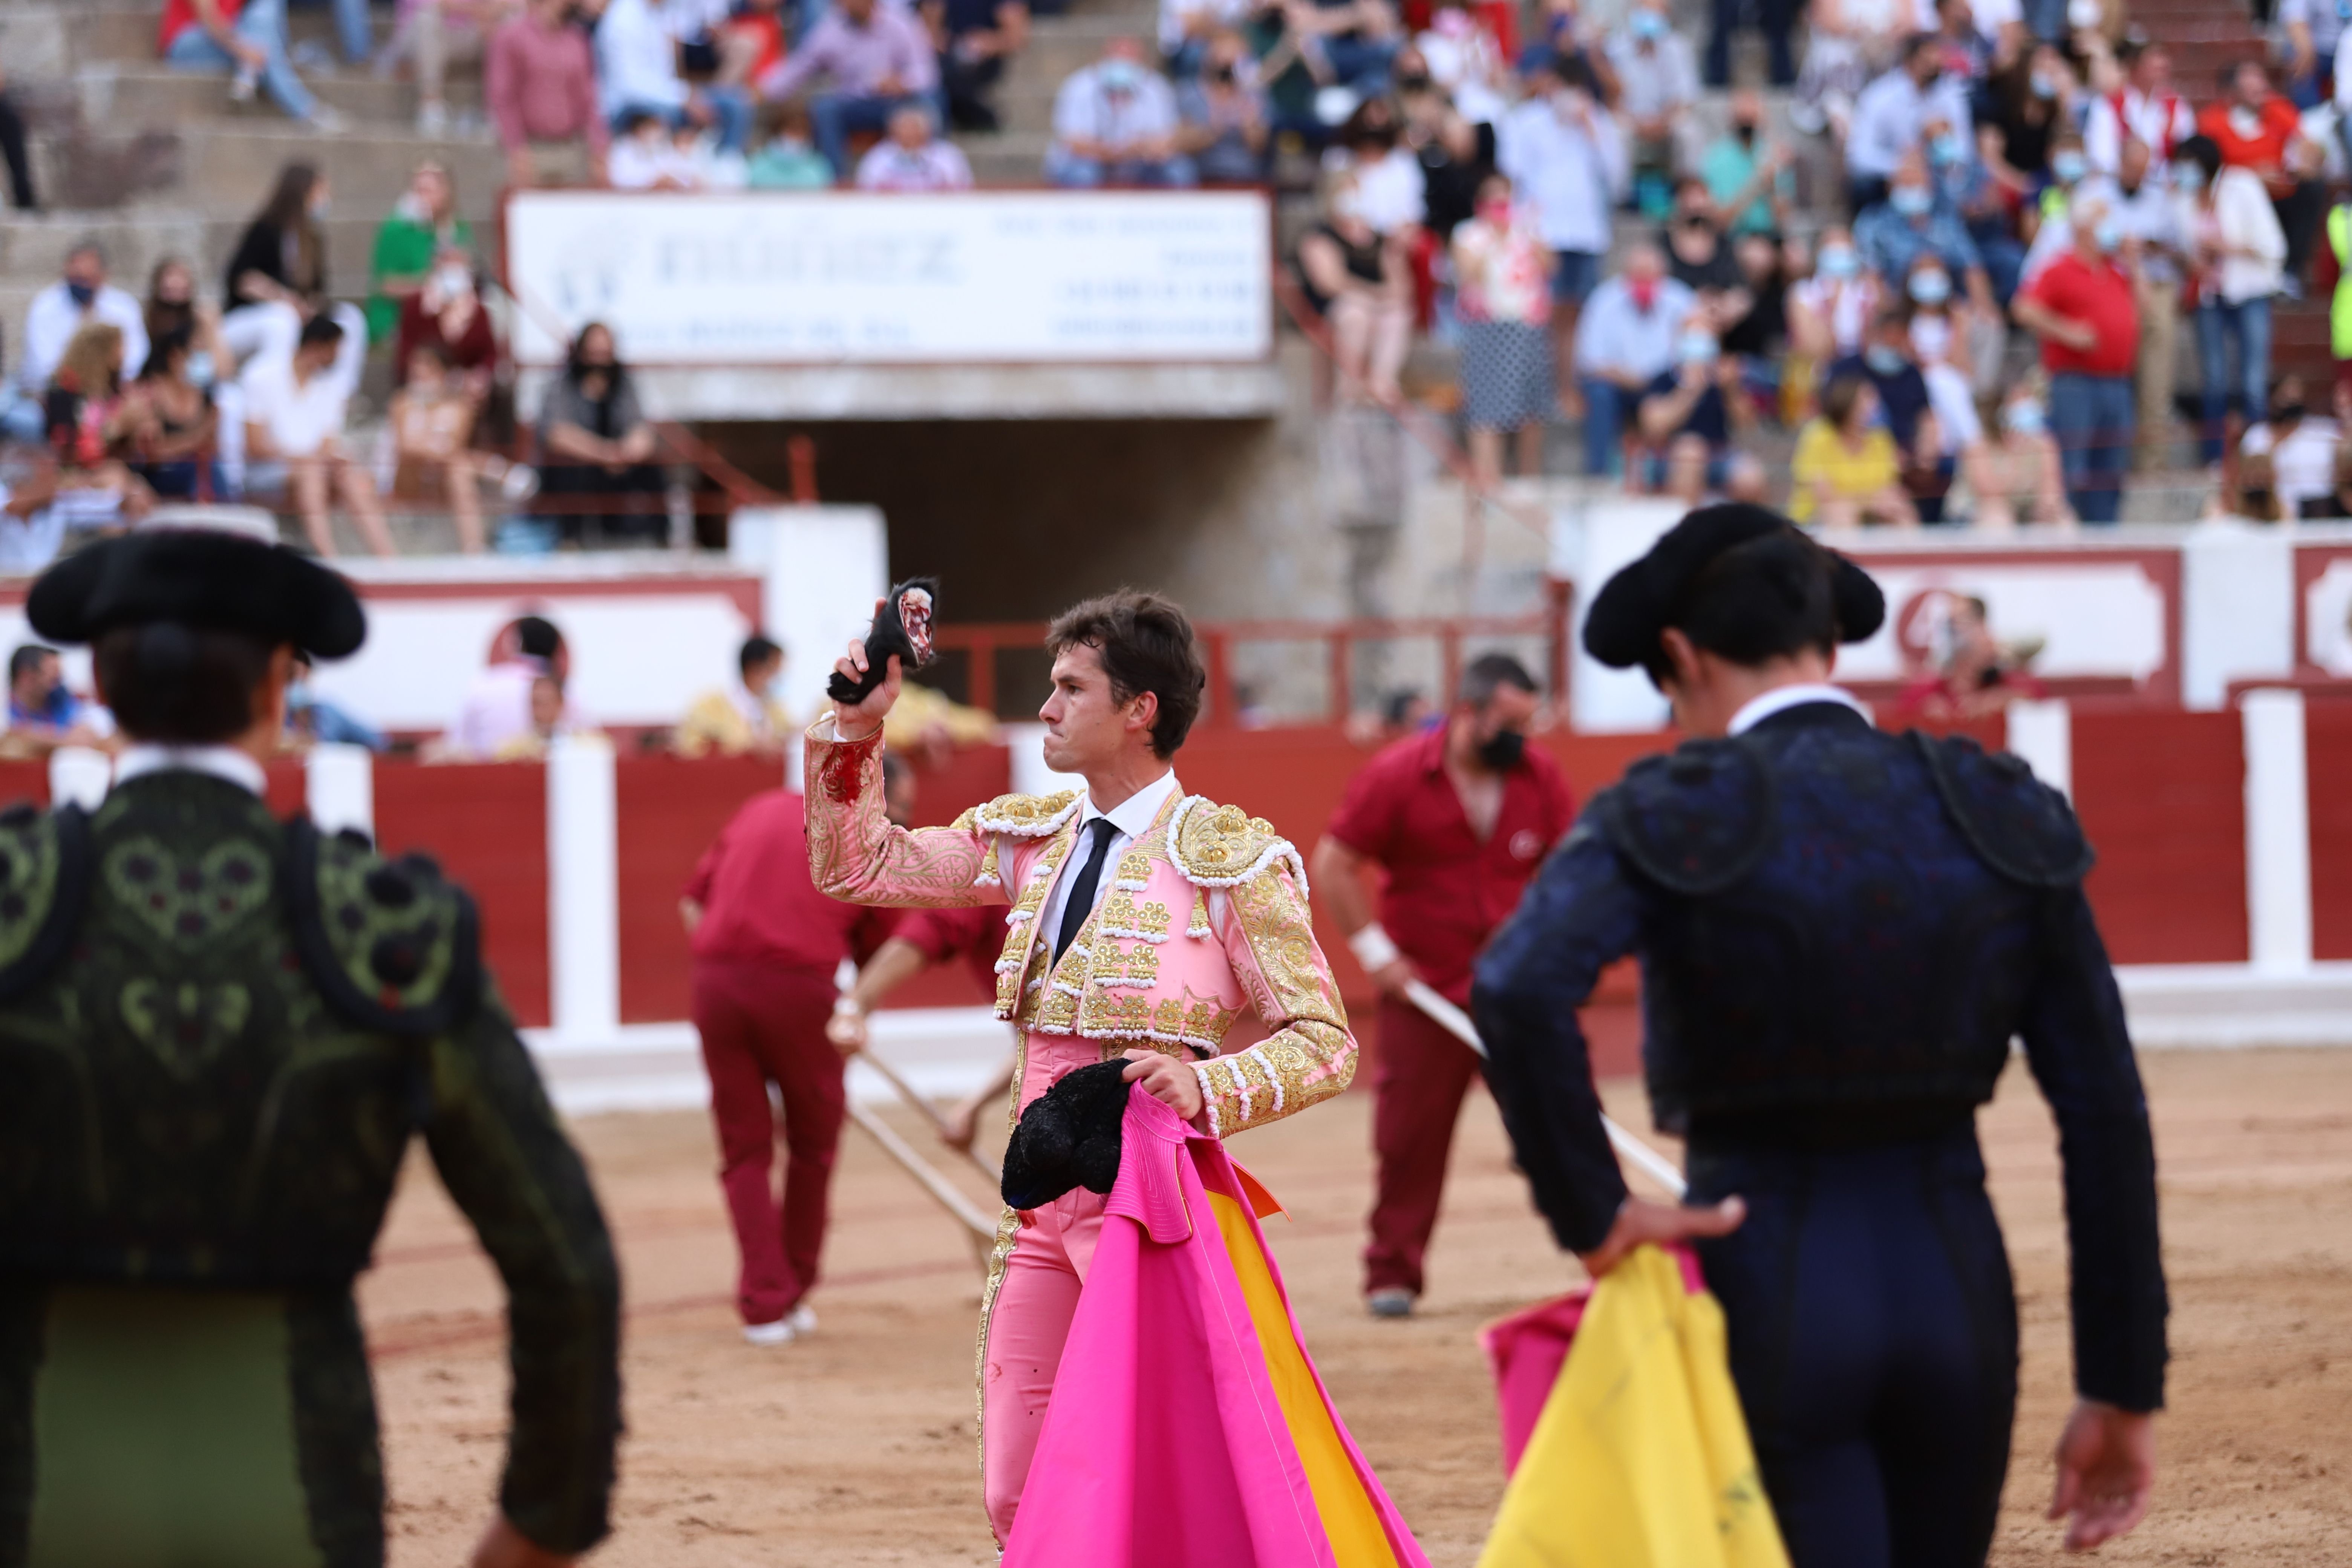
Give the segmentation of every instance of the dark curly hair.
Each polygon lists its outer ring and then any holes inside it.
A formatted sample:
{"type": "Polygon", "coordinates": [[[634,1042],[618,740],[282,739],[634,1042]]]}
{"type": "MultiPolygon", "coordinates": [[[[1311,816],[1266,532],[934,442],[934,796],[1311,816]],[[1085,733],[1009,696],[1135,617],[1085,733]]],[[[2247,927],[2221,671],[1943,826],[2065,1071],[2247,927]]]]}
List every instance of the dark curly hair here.
{"type": "Polygon", "coordinates": [[[1046,651],[1056,656],[1074,647],[1091,647],[1099,652],[1114,699],[1123,705],[1146,690],[1158,698],[1158,713],[1151,731],[1154,754],[1165,761],[1180,748],[1201,710],[1206,677],[1188,616],[1173,601],[1151,593],[1123,589],[1079,603],[1055,619],[1046,633],[1046,651]]]}

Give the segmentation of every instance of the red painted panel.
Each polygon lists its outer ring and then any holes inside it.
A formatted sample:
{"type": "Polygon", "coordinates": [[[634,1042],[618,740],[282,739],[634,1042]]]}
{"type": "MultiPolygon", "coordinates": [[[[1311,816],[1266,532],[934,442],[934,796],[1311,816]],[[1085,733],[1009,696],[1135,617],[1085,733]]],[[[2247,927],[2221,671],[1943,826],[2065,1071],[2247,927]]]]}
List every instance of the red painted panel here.
{"type": "Polygon", "coordinates": [[[545,769],[536,763],[432,766],[380,759],[374,773],[374,809],[379,845],[387,855],[420,850],[436,857],[447,875],[471,891],[480,910],[486,958],[518,1023],[542,1026],[550,1021],[550,949],[545,769]]]}
{"type": "Polygon", "coordinates": [[[307,773],[302,758],[298,755],[280,755],[266,765],[265,802],[273,816],[283,819],[307,811],[307,773]]]}
{"type": "Polygon", "coordinates": [[[746,799],[783,784],[782,763],[774,757],[713,758],[689,761],[665,754],[622,757],[616,761],[617,862],[621,1018],[626,1023],[684,1019],[690,1012],[690,954],[677,909],[681,890],[697,862],[746,799]]]}
{"type": "Polygon", "coordinates": [[[2307,791],[2309,808],[2314,957],[2322,960],[2352,960],[2352,791],[2346,783],[2352,780],[2352,700],[2305,698],[2307,791]]]}
{"type": "Polygon", "coordinates": [[[2074,802],[2099,859],[2087,885],[2112,956],[2118,963],[2244,962],[2248,956],[2244,846],[2242,731],[2237,712],[2086,711],[2077,707],[2073,719],[2074,802]]]}
{"type": "Polygon", "coordinates": [[[47,764],[47,761],[0,761],[0,807],[26,801],[45,808],[50,801],[47,764]]]}

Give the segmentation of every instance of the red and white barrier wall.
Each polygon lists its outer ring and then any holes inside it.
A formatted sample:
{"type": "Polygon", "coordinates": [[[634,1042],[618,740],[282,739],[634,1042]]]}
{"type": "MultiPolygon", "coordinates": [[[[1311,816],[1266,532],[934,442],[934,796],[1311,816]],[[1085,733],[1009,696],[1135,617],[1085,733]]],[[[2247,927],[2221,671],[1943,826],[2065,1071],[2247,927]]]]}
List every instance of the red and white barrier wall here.
{"type": "MultiPolygon", "coordinates": [[[[2231,708],[2210,713],[2063,700],[2021,705],[1971,730],[1990,744],[2011,746],[2073,796],[2100,857],[2088,886],[2123,978],[2136,1036],[2144,1046],[2352,1042],[2352,801],[2338,782],[2352,776],[2352,698],[2280,686],[2245,690],[2231,708]]],[[[488,956],[503,994],[545,1062],[559,1098],[571,1110],[701,1102],[704,1089],[687,1015],[689,958],[675,906],[695,861],[744,798],[782,782],[778,763],[627,754],[592,740],[562,743],[546,763],[430,767],[329,747],[270,769],[269,801],[281,813],[308,807],[325,826],[370,826],[386,851],[428,850],[479,900],[488,956]]],[[[1178,760],[1187,789],[1246,805],[1310,847],[1365,753],[1334,728],[1202,731],[1178,760]]],[[[946,1094],[975,1081],[1005,1044],[974,981],[957,966],[918,981],[877,1028],[877,1047],[926,1088],[946,1094]]],[[[918,819],[936,823],[1033,776],[1034,763],[996,747],[971,749],[924,778],[918,819]]],[[[1549,738],[1580,797],[1671,738],[1654,733],[1549,738]]],[[[104,759],[64,752],[50,764],[0,764],[0,799],[103,793],[104,759]]],[[[1633,979],[1627,965],[1606,982],[1589,1016],[1603,1070],[1630,1070],[1638,1041],[1633,979]]],[[[1320,932],[1363,1025],[1372,1018],[1369,988],[1332,931],[1320,932]]]]}

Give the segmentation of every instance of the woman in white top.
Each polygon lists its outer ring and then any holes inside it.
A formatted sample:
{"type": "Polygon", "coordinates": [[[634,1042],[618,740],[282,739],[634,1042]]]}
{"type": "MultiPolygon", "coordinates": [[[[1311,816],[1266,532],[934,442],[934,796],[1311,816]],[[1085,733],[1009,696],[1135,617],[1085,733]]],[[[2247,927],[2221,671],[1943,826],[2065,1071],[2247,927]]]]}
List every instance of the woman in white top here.
{"type": "Polygon", "coordinates": [[[1790,284],[1785,299],[1790,365],[1784,369],[1784,383],[1793,379],[1810,388],[1814,373],[1835,360],[1859,353],[1868,325],[1876,314],[1884,293],[1877,278],[1864,269],[1847,228],[1832,225],[1820,234],[1811,276],[1790,284]]]}
{"type": "Polygon", "coordinates": [[[2174,169],[2185,199],[2181,227],[2189,237],[2194,282],[2196,326],[2203,384],[2201,451],[2207,465],[2219,464],[2224,449],[2224,423],[2233,381],[2240,393],[2242,416],[2249,426],[2266,418],[2271,353],[2272,298],[2280,289],[2287,244],[2268,194],[2258,176],[2246,167],[2224,167],[2215,141],[2200,134],[2176,149],[2174,169]],[[2238,361],[2234,378],[2226,359],[2233,340],[2238,361]]]}
{"type": "MultiPolygon", "coordinates": [[[[2271,460],[2278,499],[2287,519],[2329,513],[2310,511],[2311,504],[2327,500],[2336,489],[2337,454],[2341,442],[2339,419],[2306,412],[2305,384],[2301,375],[2282,374],[2273,391],[2266,421],[2248,426],[2240,445],[2241,457],[2267,456],[2271,460]]],[[[2340,409],[2345,398],[2339,392],[2336,402],[2340,409]]]]}

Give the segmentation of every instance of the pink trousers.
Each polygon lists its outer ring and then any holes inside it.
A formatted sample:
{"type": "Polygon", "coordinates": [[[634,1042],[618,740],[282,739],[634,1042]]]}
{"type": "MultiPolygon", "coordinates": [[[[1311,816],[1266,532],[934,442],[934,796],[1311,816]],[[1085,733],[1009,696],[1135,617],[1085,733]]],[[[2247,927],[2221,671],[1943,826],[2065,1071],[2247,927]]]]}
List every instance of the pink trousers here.
{"type": "MultiPolygon", "coordinates": [[[[1106,1197],[1080,1187],[1031,1214],[1017,1236],[990,1315],[982,1363],[983,1482],[986,1511],[999,1543],[1007,1541],[1033,1459],[1079,1295],[1100,1234],[1106,1197]]],[[[1101,1046],[1090,1040],[1034,1035],[1029,1037],[1019,1103],[1024,1109],[1066,1072],[1103,1058],[1101,1046]]]]}

